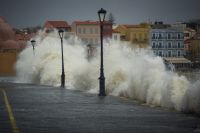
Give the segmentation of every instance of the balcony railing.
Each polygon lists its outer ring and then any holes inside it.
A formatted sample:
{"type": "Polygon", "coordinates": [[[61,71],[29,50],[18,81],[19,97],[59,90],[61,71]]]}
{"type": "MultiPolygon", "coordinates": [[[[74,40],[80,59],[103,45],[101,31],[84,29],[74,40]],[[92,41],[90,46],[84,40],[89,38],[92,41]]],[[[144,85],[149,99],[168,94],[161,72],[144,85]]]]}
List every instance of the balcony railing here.
{"type": "Polygon", "coordinates": [[[150,39],[162,39],[175,40],[183,40],[183,36],[182,38],[174,37],[169,37],[171,38],[165,37],[153,37],[150,39]]]}

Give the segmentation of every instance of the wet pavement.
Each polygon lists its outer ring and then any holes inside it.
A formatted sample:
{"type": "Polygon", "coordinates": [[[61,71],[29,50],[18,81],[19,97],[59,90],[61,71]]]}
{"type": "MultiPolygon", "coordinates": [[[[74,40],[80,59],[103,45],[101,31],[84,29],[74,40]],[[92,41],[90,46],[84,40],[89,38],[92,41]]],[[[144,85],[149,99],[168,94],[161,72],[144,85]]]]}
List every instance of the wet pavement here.
{"type": "Polygon", "coordinates": [[[10,114],[6,107],[5,96],[1,90],[0,92],[0,133],[76,133],[187,133],[200,132],[200,118],[194,115],[189,114],[185,114],[170,110],[145,106],[133,101],[121,98],[111,96],[99,97],[97,95],[75,90],[71,90],[53,87],[27,84],[7,83],[0,83],[0,88],[5,92],[12,111],[10,114]],[[10,121],[11,113],[13,113],[14,121],[10,121]],[[13,124],[16,124],[18,131],[13,128],[13,124]]]}

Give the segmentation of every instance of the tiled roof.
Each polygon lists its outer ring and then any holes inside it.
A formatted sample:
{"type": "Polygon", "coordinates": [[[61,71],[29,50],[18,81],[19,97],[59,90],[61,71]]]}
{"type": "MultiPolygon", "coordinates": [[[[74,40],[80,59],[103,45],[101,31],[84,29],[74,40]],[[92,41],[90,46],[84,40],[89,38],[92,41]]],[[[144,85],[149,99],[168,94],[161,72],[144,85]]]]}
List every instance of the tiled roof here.
{"type": "Polygon", "coordinates": [[[113,33],[121,33],[115,30],[112,30],[113,33]]]}
{"type": "MultiPolygon", "coordinates": [[[[73,22],[77,25],[95,25],[99,24],[99,21],[93,21],[90,20],[86,21],[75,21],[73,22]]],[[[112,24],[110,22],[106,21],[105,20],[104,24],[112,24]]]]}
{"type": "Polygon", "coordinates": [[[100,23],[97,21],[74,21],[75,24],[94,24],[95,25],[100,23]]]}
{"type": "Polygon", "coordinates": [[[44,24],[46,25],[47,23],[51,25],[52,27],[57,28],[70,28],[70,27],[66,21],[48,21],[44,24]]]}
{"type": "Polygon", "coordinates": [[[141,26],[139,25],[123,25],[124,27],[129,28],[141,28],[141,26]]]}

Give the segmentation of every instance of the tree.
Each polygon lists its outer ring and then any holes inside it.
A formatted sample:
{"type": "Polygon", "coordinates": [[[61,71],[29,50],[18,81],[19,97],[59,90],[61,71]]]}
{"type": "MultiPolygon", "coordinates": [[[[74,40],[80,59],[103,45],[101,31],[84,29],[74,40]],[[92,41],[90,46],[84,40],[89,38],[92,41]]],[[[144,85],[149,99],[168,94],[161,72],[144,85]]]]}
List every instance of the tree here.
{"type": "Polygon", "coordinates": [[[108,16],[108,21],[113,24],[115,23],[115,19],[112,13],[109,13],[108,16]]]}

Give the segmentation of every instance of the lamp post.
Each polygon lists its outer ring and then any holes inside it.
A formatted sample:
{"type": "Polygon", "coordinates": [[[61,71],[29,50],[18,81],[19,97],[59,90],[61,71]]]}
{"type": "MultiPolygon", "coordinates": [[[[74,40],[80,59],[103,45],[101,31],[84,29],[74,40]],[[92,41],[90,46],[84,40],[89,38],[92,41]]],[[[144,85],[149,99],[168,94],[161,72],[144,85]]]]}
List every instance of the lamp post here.
{"type": "Polygon", "coordinates": [[[61,87],[64,88],[65,86],[65,79],[64,66],[63,53],[63,42],[64,30],[60,29],[58,32],[61,40],[61,47],[62,61],[62,68],[61,81],[61,87]]]}
{"type": "Polygon", "coordinates": [[[35,40],[31,40],[31,44],[33,48],[33,54],[35,57],[35,45],[36,41],[35,40]]]}
{"type": "Polygon", "coordinates": [[[102,7],[98,12],[99,19],[100,23],[100,41],[101,45],[100,58],[101,59],[100,62],[100,70],[99,85],[99,96],[106,96],[105,89],[105,79],[104,75],[103,60],[103,24],[105,19],[106,13],[106,9],[105,11],[102,7]]]}

